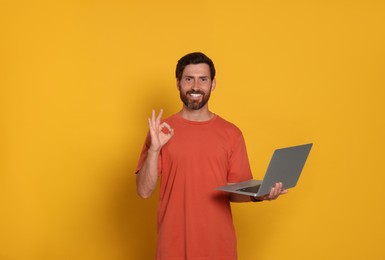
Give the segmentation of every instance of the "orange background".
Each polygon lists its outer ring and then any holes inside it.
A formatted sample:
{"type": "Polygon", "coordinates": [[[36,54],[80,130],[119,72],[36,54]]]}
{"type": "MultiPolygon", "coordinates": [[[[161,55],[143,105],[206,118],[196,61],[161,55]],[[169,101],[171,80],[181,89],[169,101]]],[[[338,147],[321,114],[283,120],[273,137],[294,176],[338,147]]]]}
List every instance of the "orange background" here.
{"type": "Polygon", "coordinates": [[[233,204],[233,214],[238,235],[239,259],[385,259],[383,244],[385,240],[384,167],[383,163],[385,94],[385,3],[381,1],[242,1],[236,3],[218,0],[189,2],[185,1],[22,1],[0,1],[0,123],[0,260],[153,259],[155,250],[157,194],[148,200],[141,200],[135,193],[135,168],[147,129],[146,120],[152,108],[164,108],[167,117],[182,108],[175,84],[174,72],[176,61],[190,51],[203,51],[214,60],[218,72],[216,89],[211,97],[210,109],[238,125],[244,134],[255,179],[262,178],[274,148],[309,142],[313,142],[314,146],[298,186],[278,201],[255,204],[233,204]]]}

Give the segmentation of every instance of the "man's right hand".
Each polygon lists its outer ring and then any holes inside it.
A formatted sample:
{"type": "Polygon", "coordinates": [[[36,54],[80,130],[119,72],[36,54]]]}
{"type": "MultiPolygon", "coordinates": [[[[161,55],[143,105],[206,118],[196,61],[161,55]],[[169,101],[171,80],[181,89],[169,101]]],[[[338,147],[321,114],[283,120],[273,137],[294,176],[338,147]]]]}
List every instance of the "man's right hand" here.
{"type": "Polygon", "coordinates": [[[152,114],[151,118],[148,118],[149,132],[150,130],[151,140],[151,144],[148,151],[159,152],[164,145],[170,140],[174,133],[174,130],[165,122],[161,123],[161,118],[163,113],[163,109],[161,109],[158,116],[156,116],[155,110],[152,110],[152,114]],[[166,128],[166,130],[162,129],[166,128]]]}
{"type": "Polygon", "coordinates": [[[143,164],[142,168],[138,171],[136,180],[137,192],[140,197],[145,198],[149,198],[152,194],[155,189],[157,183],[158,177],[158,163],[159,153],[161,149],[170,139],[174,135],[174,130],[165,122],[161,123],[161,118],[163,113],[162,109],[157,117],[154,110],[152,111],[152,116],[148,119],[149,129],[151,139],[151,143],[147,153],[147,156],[143,164]]]}

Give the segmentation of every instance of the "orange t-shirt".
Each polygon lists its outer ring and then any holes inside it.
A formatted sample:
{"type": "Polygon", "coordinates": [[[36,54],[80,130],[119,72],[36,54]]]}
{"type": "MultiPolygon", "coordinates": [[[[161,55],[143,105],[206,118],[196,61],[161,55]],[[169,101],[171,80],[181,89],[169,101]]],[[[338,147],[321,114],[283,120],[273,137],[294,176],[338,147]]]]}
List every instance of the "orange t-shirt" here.
{"type": "MultiPolygon", "coordinates": [[[[243,135],[236,126],[216,115],[211,120],[203,122],[189,121],[176,114],[164,120],[174,129],[174,135],[162,149],[159,158],[160,191],[158,206],[158,227],[157,260],[237,260],[236,240],[228,194],[214,189],[219,186],[251,179],[252,177],[243,135]]],[[[140,169],[147,155],[147,150],[150,144],[150,138],[148,134],[139,162],[137,170],[140,169]]]]}

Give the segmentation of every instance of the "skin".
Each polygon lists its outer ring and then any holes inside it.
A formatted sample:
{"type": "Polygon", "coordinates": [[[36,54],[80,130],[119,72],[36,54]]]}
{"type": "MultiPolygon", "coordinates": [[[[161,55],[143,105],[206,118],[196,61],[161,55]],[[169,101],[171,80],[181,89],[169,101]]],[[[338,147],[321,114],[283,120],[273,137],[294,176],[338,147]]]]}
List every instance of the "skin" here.
{"type": "MultiPolygon", "coordinates": [[[[187,65],[184,70],[180,80],[178,78],[176,84],[182,98],[183,96],[189,105],[184,104],[179,114],[184,118],[191,121],[206,121],[211,119],[215,115],[208,109],[208,102],[200,107],[197,104],[209,99],[211,92],[215,89],[216,83],[215,79],[211,80],[209,66],[206,63],[196,64],[187,65]]],[[[163,111],[162,108],[157,116],[153,109],[151,116],[148,120],[149,130],[151,138],[151,143],[147,157],[141,169],[137,174],[136,185],[137,183],[137,193],[143,198],[147,198],[151,196],[156,186],[158,179],[158,157],[163,146],[171,139],[174,134],[172,127],[165,122],[161,122],[163,111]],[[161,131],[165,128],[167,131],[161,131]]],[[[289,191],[282,188],[282,183],[277,183],[271,189],[270,193],[261,197],[255,197],[259,200],[276,200],[280,195],[285,194],[289,191]]],[[[248,196],[237,194],[231,194],[229,198],[231,202],[248,202],[252,199],[248,196]]]]}

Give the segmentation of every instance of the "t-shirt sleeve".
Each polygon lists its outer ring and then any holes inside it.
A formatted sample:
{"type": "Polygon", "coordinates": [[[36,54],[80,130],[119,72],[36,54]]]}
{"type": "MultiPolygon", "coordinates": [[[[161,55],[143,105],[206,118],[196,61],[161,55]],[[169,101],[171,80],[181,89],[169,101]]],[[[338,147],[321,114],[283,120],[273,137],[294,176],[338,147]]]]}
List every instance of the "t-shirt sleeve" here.
{"type": "MultiPolygon", "coordinates": [[[[135,174],[137,174],[143,166],[144,163],[147,157],[148,150],[150,146],[151,142],[151,137],[149,133],[148,133],[145,140],[141,153],[139,159],[139,161],[136,168],[135,174]]],[[[158,176],[159,174],[160,176],[162,167],[161,152],[158,159],[158,176]]]]}
{"type": "Polygon", "coordinates": [[[228,183],[235,183],[245,181],[252,179],[252,175],[250,166],[245,142],[242,134],[239,130],[239,132],[234,139],[233,147],[232,152],[230,156],[229,162],[228,183]]]}

